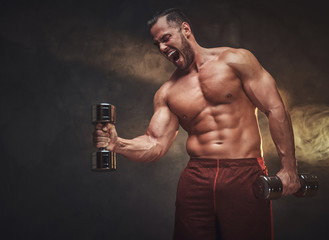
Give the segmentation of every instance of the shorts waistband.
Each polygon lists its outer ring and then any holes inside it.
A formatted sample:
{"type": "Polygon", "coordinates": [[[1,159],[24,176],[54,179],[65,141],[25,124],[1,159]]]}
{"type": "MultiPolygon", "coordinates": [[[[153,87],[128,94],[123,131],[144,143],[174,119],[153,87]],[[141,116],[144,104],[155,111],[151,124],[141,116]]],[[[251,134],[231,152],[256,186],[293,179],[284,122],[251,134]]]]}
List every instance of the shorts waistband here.
{"type": "Polygon", "coordinates": [[[219,167],[242,167],[247,166],[264,165],[264,158],[262,157],[248,158],[240,158],[226,159],[216,158],[218,159],[212,158],[199,158],[191,157],[188,163],[193,165],[196,164],[200,167],[214,168],[219,167]]]}

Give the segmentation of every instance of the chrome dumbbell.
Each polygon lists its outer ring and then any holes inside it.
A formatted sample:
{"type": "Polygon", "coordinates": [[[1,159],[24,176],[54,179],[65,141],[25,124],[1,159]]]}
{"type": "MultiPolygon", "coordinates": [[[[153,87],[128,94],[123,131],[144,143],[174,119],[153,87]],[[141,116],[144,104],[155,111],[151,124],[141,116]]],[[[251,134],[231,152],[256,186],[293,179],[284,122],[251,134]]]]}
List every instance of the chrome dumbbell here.
{"type": "MultiPolygon", "coordinates": [[[[111,171],[116,170],[116,153],[109,151],[102,147],[103,148],[99,148],[99,151],[95,152],[92,153],[92,165],[91,169],[95,171],[111,171]]],[[[115,106],[108,103],[101,103],[92,106],[92,120],[93,124],[101,123],[105,125],[105,124],[109,123],[111,124],[115,124],[116,120],[116,115],[115,106]]]]}
{"type": "MultiPolygon", "coordinates": [[[[256,197],[259,198],[267,199],[271,200],[278,199],[282,196],[282,192],[283,188],[282,183],[279,177],[275,176],[259,176],[253,185],[253,191],[256,197]]],[[[301,183],[301,187],[294,195],[297,197],[307,197],[316,196],[318,189],[318,180],[317,176],[309,174],[298,174],[301,183]]]]}

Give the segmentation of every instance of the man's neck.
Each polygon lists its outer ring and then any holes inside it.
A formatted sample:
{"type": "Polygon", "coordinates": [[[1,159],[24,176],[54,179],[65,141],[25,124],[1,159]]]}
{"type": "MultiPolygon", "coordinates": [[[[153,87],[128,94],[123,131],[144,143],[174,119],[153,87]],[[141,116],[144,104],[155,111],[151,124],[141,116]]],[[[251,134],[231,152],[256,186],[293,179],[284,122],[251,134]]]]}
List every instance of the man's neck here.
{"type": "Polygon", "coordinates": [[[202,47],[196,43],[192,47],[194,54],[194,60],[190,66],[189,69],[190,71],[194,71],[199,72],[205,62],[206,63],[209,59],[209,53],[208,49],[202,47]]]}

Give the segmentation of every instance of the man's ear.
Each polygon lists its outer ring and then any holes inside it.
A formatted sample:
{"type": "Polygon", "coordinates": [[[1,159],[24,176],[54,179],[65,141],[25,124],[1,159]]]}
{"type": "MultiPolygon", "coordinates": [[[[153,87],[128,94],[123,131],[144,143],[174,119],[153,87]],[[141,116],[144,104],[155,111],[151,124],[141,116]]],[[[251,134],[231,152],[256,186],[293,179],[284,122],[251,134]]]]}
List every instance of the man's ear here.
{"type": "Polygon", "coordinates": [[[183,22],[181,26],[182,32],[183,34],[186,38],[190,38],[189,37],[191,34],[191,28],[190,26],[187,22],[183,22]]]}

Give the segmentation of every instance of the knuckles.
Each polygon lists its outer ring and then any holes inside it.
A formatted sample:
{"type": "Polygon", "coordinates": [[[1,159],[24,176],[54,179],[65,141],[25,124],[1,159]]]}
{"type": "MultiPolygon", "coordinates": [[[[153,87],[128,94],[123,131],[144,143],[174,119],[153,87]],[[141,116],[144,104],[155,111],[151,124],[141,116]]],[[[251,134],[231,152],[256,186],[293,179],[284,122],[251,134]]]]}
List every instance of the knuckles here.
{"type": "Polygon", "coordinates": [[[281,178],[283,186],[283,194],[284,196],[296,193],[300,188],[301,185],[298,176],[285,175],[284,174],[281,178]]]}
{"type": "Polygon", "coordinates": [[[108,124],[104,126],[103,124],[99,123],[95,125],[95,127],[94,131],[92,135],[93,139],[93,143],[94,147],[99,148],[113,148],[113,144],[115,140],[116,139],[111,139],[113,138],[112,135],[117,133],[116,132],[114,126],[115,125],[108,124]]]}
{"type": "Polygon", "coordinates": [[[105,147],[109,144],[99,142],[95,144],[96,149],[97,148],[105,147]]]}
{"type": "Polygon", "coordinates": [[[101,130],[95,130],[93,134],[94,138],[101,137],[108,137],[111,135],[107,132],[105,132],[101,130]]]}
{"type": "Polygon", "coordinates": [[[288,195],[296,193],[300,188],[301,187],[300,182],[290,182],[285,186],[283,186],[283,188],[285,191],[284,190],[284,195],[288,195]]]}
{"type": "Polygon", "coordinates": [[[103,144],[99,143],[95,143],[94,145],[97,149],[98,148],[102,147],[103,144]]]}

